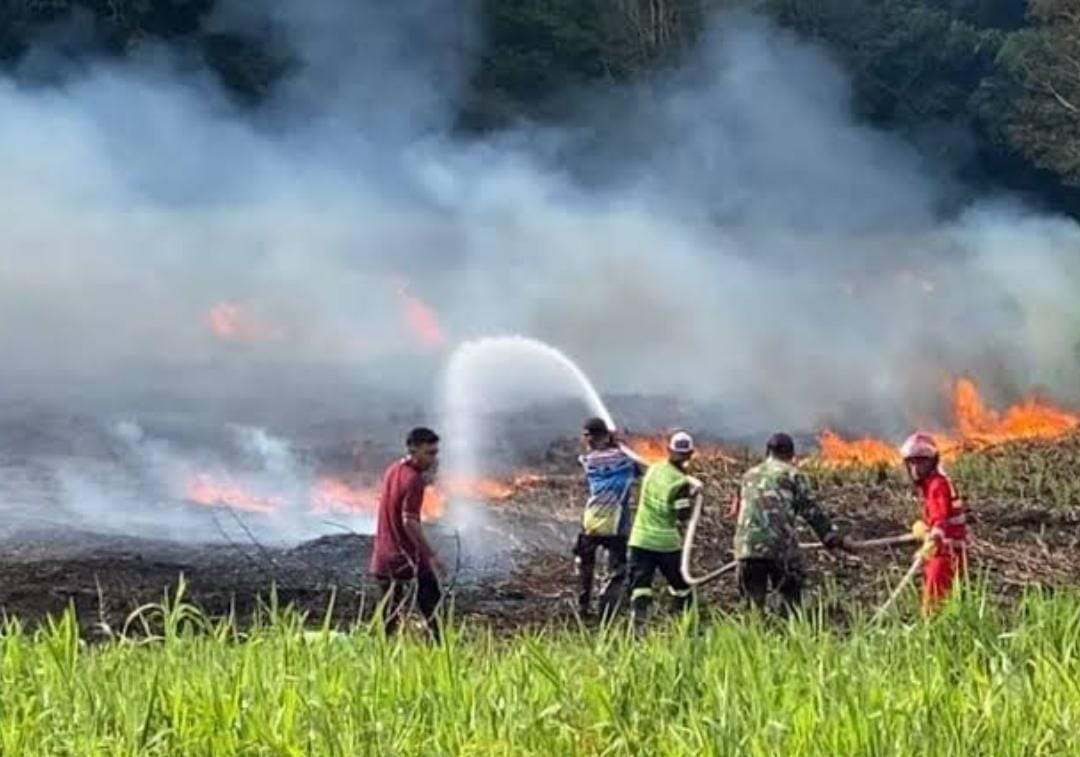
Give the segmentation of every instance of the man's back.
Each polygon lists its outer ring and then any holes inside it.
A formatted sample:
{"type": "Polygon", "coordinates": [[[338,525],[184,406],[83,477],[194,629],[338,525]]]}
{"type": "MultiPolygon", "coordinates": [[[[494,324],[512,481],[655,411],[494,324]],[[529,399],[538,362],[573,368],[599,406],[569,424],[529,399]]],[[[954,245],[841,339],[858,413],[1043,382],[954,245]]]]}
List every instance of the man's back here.
{"type": "Polygon", "coordinates": [[[630,524],[630,504],[632,487],[638,472],[638,464],[619,448],[614,446],[589,452],[581,457],[580,461],[584,468],[589,494],[583,517],[583,531],[589,535],[602,536],[618,535],[623,537],[628,533],[630,524]]]}
{"type": "Polygon", "coordinates": [[[407,578],[414,576],[423,559],[419,547],[405,526],[405,518],[419,519],[423,499],[424,481],[420,472],[406,458],[389,465],[383,477],[371,563],[371,571],[376,577],[407,578]]]}
{"type": "Polygon", "coordinates": [[[770,457],[743,475],[740,488],[740,504],[735,537],[735,555],[737,559],[785,559],[797,551],[796,516],[810,498],[809,483],[804,473],[792,464],[770,457]]]}
{"type": "Polygon", "coordinates": [[[667,460],[650,466],[642,483],[638,507],[629,541],[630,546],[659,552],[679,551],[681,547],[681,537],[676,526],[677,518],[674,499],[686,493],[688,479],[685,473],[667,460]]]}

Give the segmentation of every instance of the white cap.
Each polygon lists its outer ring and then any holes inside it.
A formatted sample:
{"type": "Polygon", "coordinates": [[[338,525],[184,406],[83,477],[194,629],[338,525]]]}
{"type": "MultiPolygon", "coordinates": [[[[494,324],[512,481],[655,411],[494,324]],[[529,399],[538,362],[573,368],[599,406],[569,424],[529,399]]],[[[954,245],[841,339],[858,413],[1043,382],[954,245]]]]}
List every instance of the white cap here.
{"type": "Polygon", "coordinates": [[[693,438],[686,431],[680,431],[673,434],[670,438],[668,447],[670,452],[690,452],[694,450],[694,445],[693,438]]]}

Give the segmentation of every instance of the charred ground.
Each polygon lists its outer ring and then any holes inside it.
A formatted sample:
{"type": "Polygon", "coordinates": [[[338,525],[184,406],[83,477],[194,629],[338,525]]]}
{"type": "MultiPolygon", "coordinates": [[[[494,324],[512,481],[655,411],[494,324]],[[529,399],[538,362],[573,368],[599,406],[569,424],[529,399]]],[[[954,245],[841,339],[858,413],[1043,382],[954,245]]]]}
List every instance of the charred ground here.
{"type": "MultiPolygon", "coordinates": [[[[278,603],[292,604],[320,622],[333,599],[334,621],[344,624],[368,614],[377,595],[365,574],[371,537],[343,531],[288,547],[261,540],[255,531],[219,543],[187,544],[69,530],[54,526],[10,528],[0,536],[0,606],[6,614],[33,624],[72,605],[90,637],[121,629],[131,612],[144,603],[157,602],[184,577],[187,598],[209,614],[248,617],[275,591],[278,603]]],[[[432,526],[449,568],[455,611],[459,619],[503,629],[575,623],[573,563],[569,551],[575,530],[582,486],[567,447],[555,445],[549,453],[545,475],[518,489],[510,499],[488,508],[483,524],[457,531],[447,522],[432,526]]],[[[1074,481],[1080,458],[1080,435],[1051,442],[1017,443],[967,454],[951,470],[973,513],[973,564],[997,597],[1015,597],[1031,586],[1054,588],[1080,584],[1080,485],[1074,481]]],[[[914,497],[898,472],[887,469],[829,469],[810,464],[820,498],[842,529],[858,540],[904,533],[918,512],[914,497]]],[[[909,550],[900,548],[835,558],[820,552],[807,552],[813,598],[824,598],[828,612],[840,619],[854,605],[873,607],[908,564],[909,550]]],[[[696,461],[696,471],[707,483],[709,494],[697,541],[696,558],[702,571],[728,561],[733,527],[726,511],[739,474],[755,460],[751,454],[708,454],[696,461]]],[[[730,578],[709,585],[702,593],[707,608],[726,611],[738,607],[730,578]]]]}

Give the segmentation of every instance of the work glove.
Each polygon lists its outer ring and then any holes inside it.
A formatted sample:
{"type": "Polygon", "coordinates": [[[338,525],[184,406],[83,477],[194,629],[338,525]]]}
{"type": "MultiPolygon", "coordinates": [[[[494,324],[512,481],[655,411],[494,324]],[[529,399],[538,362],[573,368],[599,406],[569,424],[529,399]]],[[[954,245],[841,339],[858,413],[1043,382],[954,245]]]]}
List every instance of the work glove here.
{"type": "Polygon", "coordinates": [[[853,540],[845,536],[841,536],[838,548],[839,549],[849,554],[855,554],[858,552],[858,548],[853,540]]]}
{"type": "Polygon", "coordinates": [[[840,550],[850,553],[854,553],[855,549],[851,541],[834,530],[823,541],[824,546],[831,551],[840,550]]]}
{"type": "Polygon", "coordinates": [[[932,538],[926,538],[923,544],[916,553],[921,560],[926,561],[934,557],[937,550],[936,540],[932,538]]]}
{"type": "Polygon", "coordinates": [[[911,527],[911,534],[917,539],[921,541],[926,541],[929,531],[925,523],[921,520],[916,520],[911,527]]]}

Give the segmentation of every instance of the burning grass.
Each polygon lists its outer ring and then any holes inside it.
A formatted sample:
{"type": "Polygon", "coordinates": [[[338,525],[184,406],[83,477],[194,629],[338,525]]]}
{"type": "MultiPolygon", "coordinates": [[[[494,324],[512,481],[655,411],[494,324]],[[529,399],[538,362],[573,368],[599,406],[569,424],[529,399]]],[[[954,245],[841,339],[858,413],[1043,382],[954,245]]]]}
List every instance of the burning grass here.
{"type": "MultiPolygon", "coordinates": [[[[1080,464],[1080,434],[1074,433],[1051,440],[1013,442],[962,454],[949,464],[949,471],[970,508],[974,544],[971,552],[974,568],[989,578],[993,593],[1014,600],[1030,585],[1059,588],[1080,585],[1080,484],[1075,476],[1080,464]]],[[[913,520],[921,516],[921,506],[902,469],[889,464],[837,466],[812,456],[804,461],[818,498],[840,528],[857,540],[906,534],[913,520]]],[[[831,614],[840,621],[847,617],[850,606],[873,607],[888,594],[888,582],[897,579],[910,562],[910,549],[898,548],[861,553],[856,559],[830,556],[821,551],[807,553],[812,595],[820,593],[827,584],[833,583],[845,598],[832,604],[831,614]]],[[[707,497],[695,550],[696,572],[703,573],[730,560],[734,524],[727,511],[742,472],[759,460],[756,454],[728,454],[722,456],[705,454],[695,458],[692,471],[706,482],[707,497]]],[[[574,578],[566,549],[530,554],[507,583],[506,589],[556,597],[568,607],[572,601],[574,578]]],[[[734,581],[723,579],[707,587],[704,598],[710,607],[734,611],[739,605],[734,581]]],[[[567,517],[576,517],[580,504],[566,487],[567,517]]],[[[805,541],[813,541],[813,535],[805,529],[805,541]]]]}
{"type": "MultiPolygon", "coordinates": [[[[380,492],[373,482],[356,482],[340,477],[325,477],[318,479],[298,502],[287,502],[283,497],[260,493],[228,477],[200,473],[193,475],[184,492],[184,500],[192,504],[207,507],[221,507],[264,515],[274,515],[297,505],[312,514],[374,515],[377,511],[380,492]]],[[[519,474],[506,481],[489,478],[447,478],[425,489],[422,511],[423,520],[436,520],[444,515],[449,497],[459,497],[476,501],[495,503],[507,500],[520,488],[535,484],[541,478],[535,474],[519,474]]]]}
{"type": "MultiPolygon", "coordinates": [[[[945,460],[952,460],[970,451],[1018,441],[1058,439],[1080,428],[1080,416],[1055,406],[1036,396],[1030,396],[1000,413],[986,406],[975,383],[971,379],[961,378],[954,382],[951,392],[951,401],[954,429],[934,434],[945,460]]],[[[896,445],[879,439],[846,440],[830,430],[825,430],[818,436],[822,461],[835,465],[891,465],[901,463],[896,445]]]]}
{"type": "MultiPolygon", "coordinates": [[[[632,435],[623,440],[625,444],[644,460],[650,464],[661,461],[667,458],[668,452],[667,448],[668,436],[655,436],[632,435]]],[[[697,454],[702,457],[713,459],[728,459],[719,445],[698,442],[697,447],[697,454]]]]}
{"type": "MultiPolygon", "coordinates": [[[[975,512],[990,510],[1012,511],[1031,510],[1065,513],[1080,509],[1080,481],[1075,474],[1080,468],[1080,432],[1072,431],[1050,440],[1026,440],[1003,442],[987,448],[957,452],[945,466],[961,494],[975,512]]],[[[825,496],[835,487],[865,490],[868,497],[879,497],[886,491],[890,500],[910,495],[910,487],[898,463],[880,462],[835,467],[828,459],[809,458],[805,465],[822,485],[825,496]]]]}
{"type": "MultiPolygon", "coordinates": [[[[334,624],[349,624],[361,607],[369,609],[376,595],[365,574],[371,538],[342,531],[291,548],[256,543],[227,518],[231,542],[212,545],[169,545],[104,536],[72,535],[70,539],[79,549],[62,551],[59,534],[50,533],[37,540],[7,541],[0,550],[0,608],[31,623],[74,603],[85,632],[91,635],[103,615],[114,626],[137,605],[155,598],[182,573],[189,578],[191,599],[217,616],[236,608],[238,622],[245,623],[258,595],[275,583],[282,598],[318,615],[334,586],[340,591],[334,624]]],[[[963,455],[948,466],[972,510],[973,566],[989,580],[992,595],[1014,601],[1032,585],[1056,589],[1080,585],[1080,489],[1075,473],[1080,462],[1080,434],[1047,441],[1014,442],[963,455]]],[[[454,578],[459,615],[473,625],[512,635],[572,622],[576,580],[570,551],[582,505],[581,475],[570,457],[542,474],[525,474],[495,485],[487,527],[470,536],[483,550],[498,549],[499,559],[470,562],[467,545],[461,573],[454,578]]],[[[820,500],[841,528],[858,540],[905,533],[921,508],[901,470],[893,466],[834,467],[812,458],[806,462],[820,500]]],[[[910,550],[898,548],[836,559],[820,551],[808,552],[810,601],[826,598],[829,616],[844,624],[853,608],[875,608],[910,561],[910,550]]],[[[695,457],[694,472],[707,483],[707,499],[697,541],[695,572],[704,572],[730,560],[733,525],[727,509],[741,473],[757,461],[758,455],[730,454],[695,457]]],[[[727,577],[708,586],[702,599],[709,611],[734,612],[739,606],[734,582],[727,577]]],[[[436,520],[429,527],[448,564],[454,566],[463,550],[451,524],[436,520]]],[[[254,528],[269,514],[245,511],[241,517],[254,528]]],[[[347,499],[340,491],[330,501],[347,499]]]]}
{"type": "Polygon", "coordinates": [[[406,324],[413,335],[425,348],[436,349],[444,347],[446,343],[446,339],[442,326],[434,309],[423,300],[411,294],[405,281],[397,281],[396,289],[402,308],[406,324]]]}
{"type": "MultiPolygon", "coordinates": [[[[949,468],[973,509],[975,591],[928,622],[916,621],[914,589],[902,599],[897,614],[875,628],[866,620],[908,562],[906,550],[860,555],[858,562],[812,552],[808,618],[784,626],[737,613],[731,581],[709,586],[698,626],[656,620],[651,633],[637,639],[621,623],[607,630],[584,629],[570,612],[574,576],[565,531],[524,546],[517,572],[458,590],[447,646],[430,649],[410,636],[388,644],[367,623],[354,621],[372,603],[361,592],[339,591],[333,612],[324,612],[328,594],[304,603],[304,583],[280,595],[311,610],[307,618],[270,602],[252,619],[228,612],[240,597],[228,595],[222,567],[205,570],[191,598],[204,608],[212,595],[218,603],[212,617],[177,601],[141,608],[128,625],[138,638],[121,634],[125,614],[102,614],[110,633],[88,646],[86,616],[102,598],[115,604],[125,588],[105,560],[72,566],[24,563],[50,590],[24,586],[22,594],[65,592],[81,579],[79,607],[33,631],[10,619],[0,633],[0,754],[393,753],[549,754],[724,753],[719,745],[750,754],[913,754],[932,746],[934,754],[1067,754],[1079,751],[1080,614],[1078,536],[1080,434],[1048,441],[1014,442],[959,456],[949,468]]],[[[918,511],[909,486],[892,466],[835,467],[809,461],[820,499],[855,537],[881,536],[903,530],[918,511]]],[[[726,559],[731,537],[726,498],[752,459],[702,455],[694,464],[711,492],[698,555],[707,568],[726,559]]],[[[496,511],[506,519],[517,511],[573,520],[580,506],[580,481],[572,474],[523,481],[496,511]]],[[[362,537],[328,538],[273,557],[279,580],[319,581],[316,557],[325,553],[327,570],[353,560],[365,543],[362,537]]],[[[238,556],[216,555],[251,580],[249,593],[266,588],[252,567],[260,556],[249,550],[249,566],[238,556]]],[[[130,555],[135,545],[123,545],[134,576],[177,571],[130,555]]],[[[4,572],[5,608],[20,590],[12,573],[4,572]]],[[[523,521],[506,520],[508,535],[524,531],[523,521]]]]}
{"type": "Polygon", "coordinates": [[[222,302],[213,306],[207,313],[204,320],[206,326],[218,340],[223,342],[242,343],[252,343],[280,339],[284,337],[284,331],[261,321],[246,308],[238,304],[230,302],[222,302]]]}
{"type": "Polygon", "coordinates": [[[269,610],[258,625],[241,631],[228,620],[210,622],[192,607],[176,603],[142,610],[157,635],[136,643],[121,638],[87,648],[70,613],[37,635],[9,622],[0,636],[0,672],[6,691],[0,702],[0,750],[5,754],[637,754],[913,754],[922,753],[1015,755],[1076,753],[1080,747],[1077,637],[1080,630],[1080,596],[1061,594],[1052,597],[1033,595],[1008,611],[981,596],[951,607],[933,622],[872,628],[860,618],[840,634],[823,627],[821,616],[779,627],[753,620],[663,626],[638,639],[619,629],[598,633],[567,631],[503,638],[484,632],[451,629],[445,647],[429,647],[409,639],[388,643],[363,624],[344,635],[328,630],[305,632],[302,618],[287,611],[269,610]]]}

